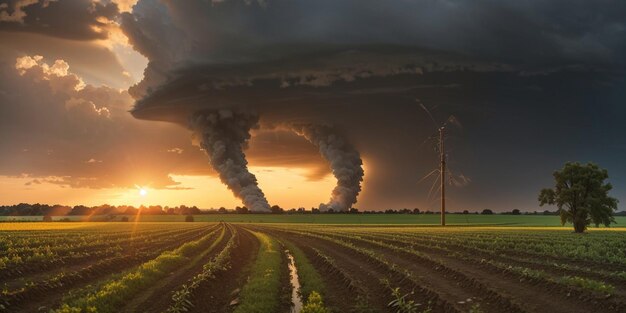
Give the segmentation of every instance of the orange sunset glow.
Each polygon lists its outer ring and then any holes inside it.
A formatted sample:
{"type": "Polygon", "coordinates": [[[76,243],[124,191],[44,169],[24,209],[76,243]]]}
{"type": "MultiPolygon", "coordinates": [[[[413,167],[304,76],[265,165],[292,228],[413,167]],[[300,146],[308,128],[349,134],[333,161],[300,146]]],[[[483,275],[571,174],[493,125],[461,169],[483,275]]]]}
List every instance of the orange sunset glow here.
{"type": "MultiPolygon", "coordinates": [[[[173,190],[152,188],[148,185],[144,187],[99,189],[79,188],[71,188],[50,184],[28,188],[21,188],[33,179],[0,177],[0,185],[5,190],[16,189],[20,191],[4,196],[7,202],[19,202],[26,198],[31,198],[30,202],[77,203],[93,206],[105,203],[113,205],[128,205],[139,206],[160,205],[167,206],[188,205],[195,205],[208,208],[233,207],[241,204],[224,185],[215,176],[207,176],[171,175],[172,179],[178,183],[181,189],[173,190]],[[32,195],[36,190],[36,196],[32,195]]],[[[308,169],[303,168],[258,167],[251,166],[251,171],[256,175],[268,198],[281,200],[275,202],[285,207],[304,207],[309,209],[318,205],[326,200],[328,191],[332,189],[335,183],[332,175],[325,175],[322,179],[312,180],[307,175],[308,169]]]]}
{"type": "Polygon", "coordinates": [[[39,313],[552,313],[626,313],[626,0],[505,0],[0,0],[0,308],[0,312],[39,313]]]}

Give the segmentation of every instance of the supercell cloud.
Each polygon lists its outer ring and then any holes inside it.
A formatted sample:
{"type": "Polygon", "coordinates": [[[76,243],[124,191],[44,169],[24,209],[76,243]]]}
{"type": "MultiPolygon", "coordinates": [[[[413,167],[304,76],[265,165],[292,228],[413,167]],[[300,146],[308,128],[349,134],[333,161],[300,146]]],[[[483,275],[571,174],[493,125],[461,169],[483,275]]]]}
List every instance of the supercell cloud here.
{"type": "MultiPolygon", "coordinates": [[[[447,88],[461,90],[462,85],[474,86],[473,92],[487,80],[490,89],[509,83],[503,90],[542,89],[528,82],[530,77],[571,70],[601,72],[623,68],[625,26],[619,9],[584,2],[558,1],[545,2],[493,1],[383,1],[366,0],[180,1],[140,0],[130,13],[122,13],[122,27],[134,48],[149,59],[143,80],[128,91],[137,100],[132,113],[136,118],[174,122],[191,128],[201,140],[201,144],[224,183],[248,206],[257,211],[267,211],[269,206],[253,174],[249,172],[243,151],[250,136],[249,130],[256,127],[290,129],[308,139],[328,162],[338,182],[328,203],[319,206],[324,209],[347,210],[357,201],[364,175],[360,153],[356,149],[364,140],[350,142],[354,118],[370,112],[375,125],[382,126],[386,108],[402,103],[410,103],[424,89],[447,88]],[[456,73],[453,80],[445,73],[456,73]]],[[[400,115],[394,123],[399,129],[413,127],[400,115]]],[[[381,146],[394,139],[382,133],[377,136],[381,146]]],[[[611,3],[624,11],[624,4],[611,3]]],[[[449,93],[464,98],[469,94],[449,93]]]]}

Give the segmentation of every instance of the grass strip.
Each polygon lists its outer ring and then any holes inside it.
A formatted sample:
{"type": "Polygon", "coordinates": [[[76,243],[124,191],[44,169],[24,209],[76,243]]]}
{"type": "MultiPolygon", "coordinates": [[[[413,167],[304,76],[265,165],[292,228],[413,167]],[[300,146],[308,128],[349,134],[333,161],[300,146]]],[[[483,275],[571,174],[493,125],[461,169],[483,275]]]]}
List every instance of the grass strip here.
{"type": "Polygon", "coordinates": [[[251,273],[251,277],[243,288],[240,295],[240,303],[233,313],[274,312],[278,310],[280,302],[279,296],[281,282],[280,281],[280,269],[282,261],[280,250],[277,241],[271,237],[263,233],[251,231],[259,240],[261,246],[251,273]]]}

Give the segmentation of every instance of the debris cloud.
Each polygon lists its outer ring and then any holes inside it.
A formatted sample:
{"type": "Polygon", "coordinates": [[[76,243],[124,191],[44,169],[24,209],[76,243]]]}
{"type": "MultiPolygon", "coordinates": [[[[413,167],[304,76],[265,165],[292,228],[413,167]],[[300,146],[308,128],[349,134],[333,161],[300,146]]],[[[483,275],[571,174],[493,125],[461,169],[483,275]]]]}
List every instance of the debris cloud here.
{"type": "Polygon", "coordinates": [[[270,207],[264,194],[259,187],[255,175],[249,172],[248,163],[243,152],[250,138],[250,130],[258,127],[258,115],[247,113],[234,112],[230,110],[220,110],[216,111],[199,111],[190,116],[190,127],[198,138],[201,146],[206,152],[213,167],[219,174],[221,181],[233,192],[235,196],[241,199],[246,207],[255,212],[270,212],[270,207]]]}
{"type": "Polygon", "coordinates": [[[337,185],[333,190],[329,202],[325,204],[320,204],[320,210],[327,211],[331,209],[334,211],[348,211],[357,201],[357,197],[361,190],[361,182],[363,181],[364,171],[362,167],[362,161],[359,152],[331,126],[308,124],[292,124],[288,127],[306,139],[318,148],[322,156],[329,161],[333,174],[337,180],[337,185]]]}

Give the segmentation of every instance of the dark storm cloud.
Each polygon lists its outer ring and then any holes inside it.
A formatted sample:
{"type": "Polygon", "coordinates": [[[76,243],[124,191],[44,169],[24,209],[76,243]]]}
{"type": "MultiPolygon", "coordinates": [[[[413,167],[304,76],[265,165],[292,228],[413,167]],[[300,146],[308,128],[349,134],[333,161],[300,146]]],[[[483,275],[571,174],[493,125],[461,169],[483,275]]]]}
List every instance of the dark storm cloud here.
{"type": "Polygon", "coordinates": [[[76,40],[83,40],[106,39],[108,35],[108,28],[113,20],[119,15],[117,4],[107,1],[77,0],[2,0],[0,4],[0,30],[9,31],[38,33],[61,38],[76,40]]]}
{"type": "Polygon", "coordinates": [[[600,70],[623,68],[626,4],[610,2],[597,3],[562,1],[551,2],[483,1],[323,1],[275,1],[261,2],[239,1],[157,1],[145,0],[138,3],[132,14],[123,14],[123,28],[135,48],[151,60],[144,80],[130,91],[136,98],[141,99],[168,83],[170,90],[190,84],[209,92],[211,88],[238,85],[251,85],[254,81],[275,79],[284,87],[297,85],[326,86],[338,81],[353,81],[359,78],[405,74],[420,74],[426,71],[515,71],[529,73],[573,67],[600,70]]]}
{"type": "Polygon", "coordinates": [[[376,44],[416,46],[517,62],[553,62],[580,61],[591,62],[622,61],[619,53],[624,51],[623,37],[625,30],[624,19],[626,4],[614,1],[524,1],[375,1],[371,0],[275,1],[146,1],[139,2],[132,15],[124,15],[124,24],[137,48],[155,61],[223,63],[258,61],[320,49],[325,45],[359,45],[376,44]]]}
{"type": "MultiPolygon", "coordinates": [[[[502,198],[476,196],[492,190],[499,195],[516,194],[516,205],[530,206],[544,180],[530,182],[526,176],[535,165],[533,153],[545,153],[543,173],[548,177],[553,168],[570,159],[597,159],[601,154],[583,155],[572,135],[587,138],[591,132],[601,134],[616,123],[615,116],[608,114],[624,97],[619,88],[623,85],[626,48],[626,3],[611,1],[376,1],[372,0],[272,1],[164,1],[142,0],[128,13],[122,16],[123,29],[136,49],[150,60],[144,80],[129,90],[137,101],[134,112],[137,117],[186,124],[189,115],[200,110],[232,110],[258,113],[263,127],[269,128],[296,123],[331,124],[358,149],[367,167],[364,192],[359,202],[366,207],[429,205],[423,194],[416,192],[417,182],[436,163],[431,150],[419,144],[434,131],[423,111],[415,103],[416,97],[435,109],[442,121],[446,114],[455,113],[473,129],[466,147],[479,147],[486,141],[510,160],[492,160],[486,148],[475,157],[464,155],[461,164],[472,162],[473,183],[454,202],[468,206],[502,206],[502,198]],[[604,123],[564,132],[573,120],[605,117],[604,123]],[[505,181],[489,178],[505,172],[510,174],[505,181]],[[500,168],[490,168],[484,164],[499,164],[500,168]],[[572,153],[558,155],[570,148],[572,153]]],[[[608,158],[607,165],[615,167],[615,159],[608,158]]],[[[611,142],[624,142],[622,137],[613,137],[611,142]]]]}

